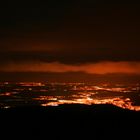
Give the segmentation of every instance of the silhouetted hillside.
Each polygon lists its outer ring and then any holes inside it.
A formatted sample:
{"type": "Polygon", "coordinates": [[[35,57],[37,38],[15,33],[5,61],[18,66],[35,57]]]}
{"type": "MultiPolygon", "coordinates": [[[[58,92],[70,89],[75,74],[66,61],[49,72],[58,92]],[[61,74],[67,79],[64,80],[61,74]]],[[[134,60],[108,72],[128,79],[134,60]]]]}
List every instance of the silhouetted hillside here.
{"type": "Polygon", "coordinates": [[[94,105],[90,106],[84,105],[61,105],[57,107],[27,107],[13,108],[0,111],[0,116],[1,129],[2,129],[1,133],[5,132],[7,133],[12,132],[13,136],[18,134],[23,137],[28,135],[37,137],[41,138],[42,137],[48,138],[50,136],[57,139],[62,138],[67,139],[68,137],[72,139],[75,137],[80,138],[84,137],[89,139],[90,137],[95,138],[101,138],[115,137],[119,138],[120,136],[129,137],[127,136],[134,137],[138,134],[138,128],[140,123],[139,119],[140,117],[140,112],[131,111],[129,110],[124,110],[118,107],[110,105],[94,105]]]}

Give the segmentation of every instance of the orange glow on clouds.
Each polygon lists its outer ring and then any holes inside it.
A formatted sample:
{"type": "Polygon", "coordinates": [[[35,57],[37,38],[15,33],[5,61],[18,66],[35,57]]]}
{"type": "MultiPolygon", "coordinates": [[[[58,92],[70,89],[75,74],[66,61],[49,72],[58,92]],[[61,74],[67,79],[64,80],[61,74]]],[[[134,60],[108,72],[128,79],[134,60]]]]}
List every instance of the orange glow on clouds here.
{"type": "Polygon", "coordinates": [[[65,64],[57,62],[49,62],[51,63],[43,62],[35,62],[17,63],[10,63],[6,65],[0,67],[0,71],[9,72],[56,72],[60,73],[67,72],[83,72],[91,74],[101,74],[114,73],[118,73],[135,74],[140,74],[140,62],[132,62],[122,61],[120,62],[107,62],[89,63],[81,64],[79,65],[65,64]]]}

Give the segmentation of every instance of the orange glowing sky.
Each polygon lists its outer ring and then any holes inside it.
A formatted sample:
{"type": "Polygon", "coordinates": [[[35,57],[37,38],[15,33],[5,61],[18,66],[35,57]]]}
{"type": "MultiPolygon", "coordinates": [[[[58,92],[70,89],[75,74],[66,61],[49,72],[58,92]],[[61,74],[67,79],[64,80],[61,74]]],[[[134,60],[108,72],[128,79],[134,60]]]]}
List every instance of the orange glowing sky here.
{"type": "Polygon", "coordinates": [[[18,6],[12,2],[8,7],[8,3],[0,8],[0,20],[1,18],[0,27],[1,32],[0,35],[0,74],[3,75],[3,72],[39,72],[58,73],[76,72],[90,74],[107,74],[109,73],[140,74],[140,43],[139,39],[140,27],[139,29],[140,21],[139,14],[140,6],[137,4],[132,2],[123,4],[117,0],[112,2],[121,4],[115,4],[102,1],[91,1],[87,0],[84,2],[78,0],[62,1],[60,0],[59,2],[55,1],[56,2],[49,1],[47,5],[40,3],[28,5],[27,4],[18,6]]]}
{"type": "Polygon", "coordinates": [[[69,64],[65,64],[57,62],[52,62],[48,63],[42,62],[35,62],[17,63],[11,63],[7,64],[2,67],[0,67],[0,71],[9,72],[54,72],[58,73],[71,72],[82,72],[90,74],[103,74],[116,73],[133,74],[140,74],[140,62],[124,62],[126,61],[118,62],[109,62],[110,61],[106,62],[90,63],[88,63],[76,65],[69,64]]]}

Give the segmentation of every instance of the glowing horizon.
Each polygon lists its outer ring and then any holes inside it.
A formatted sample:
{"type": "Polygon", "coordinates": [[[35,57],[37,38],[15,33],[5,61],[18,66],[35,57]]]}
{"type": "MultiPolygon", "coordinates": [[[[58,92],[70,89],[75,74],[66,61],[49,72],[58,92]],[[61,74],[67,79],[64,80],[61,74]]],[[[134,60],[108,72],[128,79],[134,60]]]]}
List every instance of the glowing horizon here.
{"type": "Polygon", "coordinates": [[[104,62],[90,63],[85,63],[77,65],[71,64],[65,64],[58,62],[28,62],[14,63],[10,63],[6,64],[0,68],[0,71],[7,72],[50,72],[57,73],[74,72],[82,72],[90,74],[101,74],[116,73],[133,74],[140,74],[140,62],[136,62],[122,61],[118,62],[108,61],[102,61],[104,62]]]}

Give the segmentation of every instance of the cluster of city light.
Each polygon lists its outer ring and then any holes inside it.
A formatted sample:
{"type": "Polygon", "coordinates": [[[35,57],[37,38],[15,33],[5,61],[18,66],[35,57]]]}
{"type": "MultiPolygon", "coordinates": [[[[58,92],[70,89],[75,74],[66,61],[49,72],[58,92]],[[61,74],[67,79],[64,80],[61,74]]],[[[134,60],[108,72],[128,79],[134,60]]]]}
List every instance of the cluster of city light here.
{"type": "Polygon", "coordinates": [[[25,86],[33,86],[31,87],[38,86],[44,86],[46,85],[40,82],[21,82],[17,84],[20,84],[18,85],[25,86]]]}
{"type": "Polygon", "coordinates": [[[86,92],[80,92],[79,94],[75,94],[68,97],[64,96],[41,96],[37,98],[35,98],[35,100],[39,100],[44,102],[40,105],[43,106],[57,106],[63,104],[83,104],[87,105],[100,104],[112,104],[119,107],[126,109],[139,111],[140,110],[140,106],[133,106],[132,102],[131,102],[130,98],[124,98],[120,96],[116,97],[110,97],[102,98],[104,97],[96,98],[92,98],[91,96],[95,94],[99,94],[98,93],[86,92]],[[44,103],[45,102],[47,103],[44,103]]]}
{"type": "Polygon", "coordinates": [[[2,103],[5,104],[0,106],[5,106],[5,108],[7,108],[11,105],[7,106],[7,97],[13,96],[12,100],[13,102],[17,100],[17,98],[24,98],[24,94],[29,93],[30,97],[30,93],[34,93],[35,97],[31,98],[32,101],[38,102],[43,106],[57,106],[63,104],[84,104],[88,105],[99,104],[112,104],[119,107],[126,109],[140,111],[140,106],[134,106],[132,100],[131,102],[131,98],[127,98],[126,94],[130,92],[138,95],[140,90],[140,88],[139,84],[137,85],[117,85],[117,84],[113,86],[106,84],[94,85],[90,84],[90,85],[83,83],[49,83],[31,82],[27,82],[13,83],[17,86],[11,86],[13,85],[7,82],[5,82],[0,84],[1,89],[4,89],[0,91],[0,97],[4,96],[5,102],[2,103]],[[10,90],[12,91],[6,90],[6,89],[10,84],[10,90]],[[22,93],[22,97],[15,95],[20,95],[20,93],[22,93]],[[57,94],[58,90],[61,94],[62,95],[57,94]],[[118,93],[117,95],[113,93],[118,93]]]}
{"type": "Polygon", "coordinates": [[[100,104],[112,104],[116,106],[120,107],[124,109],[134,110],[136,111],[140,111],[140,106],[133,106],[132,103],[129,98],[123,99],[119,98],[105,99],[93,99],[88,97],[84,99],[80,98],[82,99],[67,100],[60,100],[52,102],[49,102],[45,104],[46,103],[41,104],[41,106],[56,106],[64,104],[83,104],[87,105],[100,104]]]}
{"type": "MultiPolygon", "coordinates": [[[[80,91],[91,91],[98,90],[96,91],[102,90],[106,91],[119,92],[131,92],[131,90],[127,88],[121,88],[123,87],[119,88],[121,87],[115,87],[111,88],[107,87],[95,86],[81,86],[79,87],[75,86],[71,89],[73,90],[80,91]]],[[[133,89],[135,88],[132,89],[137,90],[137,88],[133,89]]]]}

